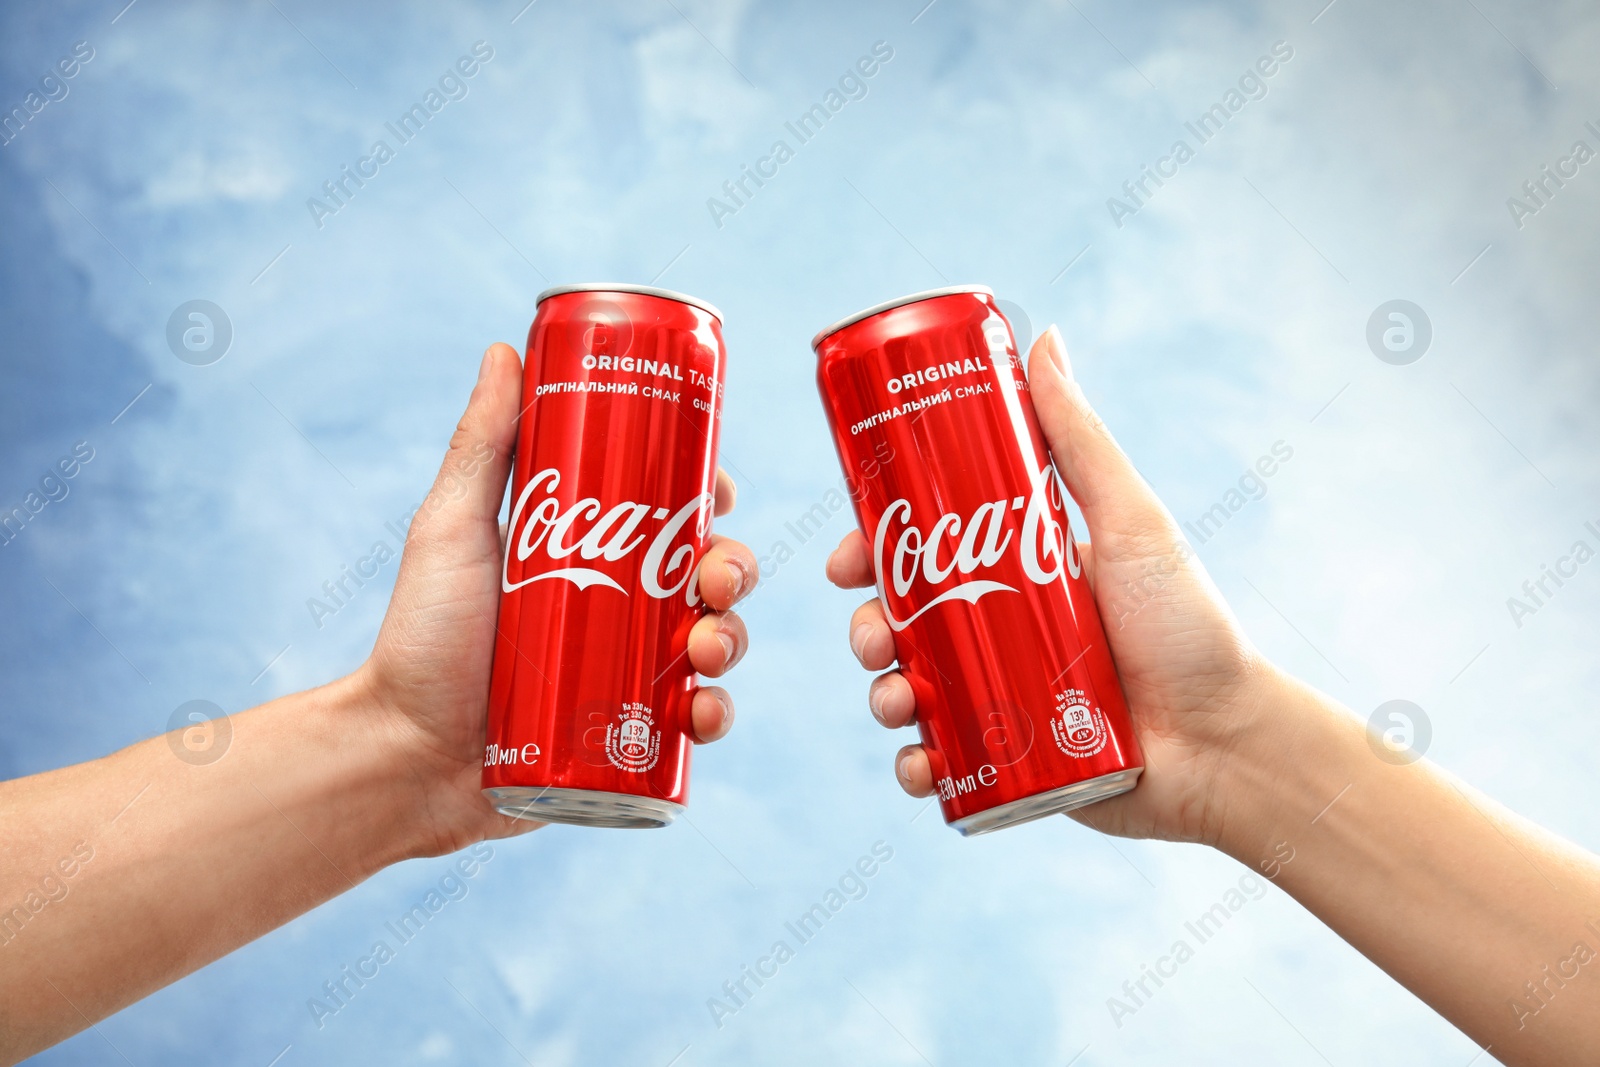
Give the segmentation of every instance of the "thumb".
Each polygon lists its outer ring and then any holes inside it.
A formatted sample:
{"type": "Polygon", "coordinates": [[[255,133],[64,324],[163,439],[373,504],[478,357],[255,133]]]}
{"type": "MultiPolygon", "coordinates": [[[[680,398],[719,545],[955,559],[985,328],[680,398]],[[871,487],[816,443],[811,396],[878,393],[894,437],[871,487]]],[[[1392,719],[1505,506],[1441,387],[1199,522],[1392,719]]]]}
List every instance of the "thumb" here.
{"type": "Polygon", "coordinates": [[[1031,349],[1028,368],[1030,386],[1036,413],[1058,471],[1083,513],[1098,560],[1109,561],[1164,551],[1179,539],[1175,521],[1112,436],[1074,378],[1060,330],[1053,324],[1040,336],[1031,349]]]}
{"type": "Polygon", "coordinates": [[[426,540],[473,544],[481,540],[498,552],[498,517],[509,472],[521,401],[521,361],[512,346],[496,342],[484,355],[477,380],[436,479],[412,524],[426,540]]]}

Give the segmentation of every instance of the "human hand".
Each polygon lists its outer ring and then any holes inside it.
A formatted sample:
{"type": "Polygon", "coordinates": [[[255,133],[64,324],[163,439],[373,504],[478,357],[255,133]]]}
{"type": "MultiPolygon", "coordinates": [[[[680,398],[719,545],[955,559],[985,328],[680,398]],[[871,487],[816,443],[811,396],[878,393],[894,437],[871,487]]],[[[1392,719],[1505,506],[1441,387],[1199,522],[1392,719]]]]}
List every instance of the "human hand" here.
{"type": "MultiPolygon", "coordinates": [[[[497,520],[510,471],[521,401],[522,364],[513,348],[496,343],[486,352],[478,380],[433,487],[413,519],[392,598],[372,655],[350,680],[365,694],[356,705],[372,709],[374,728],[393,755],[395,774],[404,779],[425,816],[415,850],[424,855],[451,852],[483,839],[518,834],[541,825],[497,814],[480,791],[492,658],[500,597],[504,534],[497,520]]],[[[715,535],[697,570],[700,594],[709,611],[690,630],[688,660],[699,674],[717,678],[738,662],[747,647],[746,627],[730,608],[756,585],[757,564],[748,547],[715,535]]],[[[695,740],[716,741],[733,725],[733,702],[721,687],[703,686],[693,699],[691,719],[695,740]]],[[[723,515],[734,506],[735,484],[719,469],[714,513],[723,515]]]]}
{"type": "MultiPolygon", "coordinates": [[[[1073,378],[1060,332],[1053,326],[1036,341],[1029,356],[1030,389],[1038,418],[1058,470],[1089,525],[1090,543],[1078,545],[1125,692],[1145,761],[1143,777],[1135,790],[1071,812],[1072,817],[1105,833],[1219,844],[1227,815],[1225,770],[1229,755],[1251,732],[1267,700],[1261,680],[1276,673],[1247,640],[1221,596],[1181,536],[1176,522],[1121,450],[1073,378]]],[[[894,643],[878,597],[854,611],[849,629],[851,649],[868,670],[882,670],[895,663],[894,643]]],[[[912,685],[895,669],[872,681],[868,703],[880,724],[897,729],[916,721],[912,685]]],[[[859,529],[847,535],[826,563],[826,574],[840,588],[863,588],[875,584],[868,544],[859,529]]],[[[917,798],[932,794],[933,776],[922,744],[902,747],[894,764],[902,789],[917,798]]]]}

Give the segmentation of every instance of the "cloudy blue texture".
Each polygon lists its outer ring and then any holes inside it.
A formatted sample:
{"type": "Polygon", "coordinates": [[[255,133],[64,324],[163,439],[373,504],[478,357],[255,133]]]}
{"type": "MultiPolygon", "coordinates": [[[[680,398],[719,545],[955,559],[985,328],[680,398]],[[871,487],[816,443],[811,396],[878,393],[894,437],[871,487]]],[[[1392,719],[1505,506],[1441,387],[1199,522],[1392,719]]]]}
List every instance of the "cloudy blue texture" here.
{"type": "Polygon", "coordinates": [[[79,440],[95,452],[70,489],[0,550],[1,775],[21,775],[92,757],[163,730],[175,706],[197,698],[236,710],[347,672],[370,648],[387,592],[373,584],[319,630],[305,602],[422,497],[489,342],[522,340],[539,290],[558,281],[655,279],[721,305],[731,349],[724,460],[741,478],[740,509],[718,527],[766,554],[792,552],[745,611],[755,645],[729,685],[741,709],[735,735],[698,755],[690,817],[657,834],[551,829],[502,845],[457,901],[320,1030],[306,1002],[444,874],[447,860],[406,863],[38,1058],[47,1064],[131,1062],[572,1064],[909,1063],[1468,1063],[1475,1046],[1274,889],[1250,904],[1120,1028],[1106,1004],[1245,872],[1199,847],[1108,840],[1061,818],[965,842],[892,782],[893,739],[870,722],[843,628],[856,598],[825,586],[819,568],[850,516],[803,544],[789,529],[839,478],[812,381],[811,333],[860,305],[948,282],[987,282],[1041,327],[1059,322],[1089,395],[1181,521],[1200,517],[1280,440],[1294,455],[1198,552],[1253,637],[1271,656],[1365,715],[1390,698],[1416,701],[1432,723],[1431,758],[1514,808],[1592,848],[1600,846],[1596,634],[1600,563],[1591,563],[1534,614],[1514,621],[1506,601],[1600,519],[1594,289],[1600,162],[1589,163],[1520,227],[1506,200],[1600,124],[1600,9],[1564,2],[1162,4],[563,2],[454,5],[112,3],[12,6],[0,18],[0,107],[9,110],[79,40],[95,57],[0,153],[0,509],[10,509],[79,440]],[[344,209],[317,225],[305,203],[480,40],[494,58],[344,209]],[[894,850],[867,888],[719,1030],[706,1004],[877,841],[894,850]],[[1118,227],[1106,205],[1278,41],[1294,53],[1226,127],[1118,227]],[[172,309],[195,297],[221,304],[235,328],[227,358],[204,368],[178,361],[164,336],[172,309]],[[1434,340],[1420,363],[1391,367],[1367,348],[1368,316],[1396,297],[1426,309],[1434,340]],[[880,40],[894,56],[807,145],[784,130],[880,40]],[[798,150],[746,205],[727,215],[706,202],[782,137],[798,150]]]}

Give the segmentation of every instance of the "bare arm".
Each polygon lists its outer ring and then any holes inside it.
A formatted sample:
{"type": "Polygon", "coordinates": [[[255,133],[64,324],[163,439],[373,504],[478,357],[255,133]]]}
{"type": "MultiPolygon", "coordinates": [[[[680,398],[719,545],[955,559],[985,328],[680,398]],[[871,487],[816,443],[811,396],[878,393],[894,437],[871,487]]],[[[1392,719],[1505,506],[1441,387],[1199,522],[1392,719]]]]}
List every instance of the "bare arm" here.
{"type": "MultiPolygon", "coordinates": [[[[48,1046],[265,933],[399,860],[445,853],[536,827],[495,813],[479,789],[502,546],[498,522],[520,403],[521,367],[514,349],[497,344],[486,353],[479,380],[433,488],[413,520],[389,610],[370,659],[348,678],[223,719],[195,753],[180,733],[144,741],[100,760],[0,784],[0,908],[0,1013],[0,1062],[11,1063],[48,1046]]],[[[691,630],[689,659],[699,673],[716,677],[737,662],[747,645],[743,623],[728,609],[755,586],[756,562],[746,547],[719,538],[699,564],[700,594],[711,611],[691,630]]],[[[714,741],[729,730],[734,712],[726,691],[706,685],[695,696],[691,718],[697,740],[714,741]]],[[[717,513],[733,506],[733,484],[718,474],[717,513]]]]}
{"type": "Polygon", "coordinates": [[[182,761],[161,736],[95,761],[6,783],[0,790],[4,862],[0,866],[0,900],[13,907],[0,920],[0,1061],[9,1062],[48,1046],[342,892],[394,861],[434,852],[425,799],[404,767],[405,752],[358,677],[294,695],[229,718],[233,733],[224,757],[207,766],[182,761]]]}
{"type": "Polygon", "coordinates": [[[1600,1061],[1600,866],[1595,856],[1535,826],[1426,761],[1392,763],[1376,756],[1363,723],[1328,697],[1275,672],[1261,681],[1261,723],[1232,756],[1220,792],[1231,798],[1218,847],[1259,871],[1265,862],[1280,872],[1274,880],[1335,932],[1502,1061],[1511,1064],[1567,1064],[1600,1061]],[[1292,849],[1292,862],[1272,865],[1280,842],[1292,849]]]}
{"type": "MultiPolygon", "coordinates": [[[[1093,543],[1081,547],[1145,755],[1146,769],[1136,790],[1071,813],[1106,834],[1209,843],[1272,879],[1384,970],[1507,1064],[1546,1065],[1600,1062],[1600,864],[1593,855],[1522,820],[1425,761],[1401,764],[1380,757],[1359,720],[1334,700],[1281,673],[1251,645],[1161,503],[1127,460],[1072,378],[1059,333],[1053,327],[1036,342],[1030,360],[1031,392],[1056,465],[1083,511],[1093,543]]],[[[851,646],[869,670],[893,665],[893,638],[876,598],[858,608],[850,622],[851,646]]],[[[874,680],[868,696],[873,715],[892,729],[915,721],[914,697],[906,680],[891,669],[874,680]]],[[[852,532],[828,561],[829,577],[854,589],[874,584],[863,536],[852,532]]],[[[905,791],[926,797],[933,786],[927,755],[915,744],[902,747],[894,768],[905,791]]]]}

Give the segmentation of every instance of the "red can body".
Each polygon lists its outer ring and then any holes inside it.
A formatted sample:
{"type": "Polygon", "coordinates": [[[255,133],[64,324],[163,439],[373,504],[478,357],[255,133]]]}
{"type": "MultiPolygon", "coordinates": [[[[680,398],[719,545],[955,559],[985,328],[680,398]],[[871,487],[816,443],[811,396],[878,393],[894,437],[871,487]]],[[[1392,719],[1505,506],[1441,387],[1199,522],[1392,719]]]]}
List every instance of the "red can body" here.
{"type": "Polygon", "coordinates": [[[686,652],[689,630],[702,613],[695,574],[710,537],[726,352],[718,312],[698,300],[644,286],[573,286],[542,293],[526,346],[522,415],[516,444],[482,782],[499,811],[521,818],[603,826],[660,826],[670,822],[687,802],[691,750],[690,708],[697,681],[686,652]]]}
{"type": "Polygon", "coordinates": [[[1133,788],[1143,765],[1106,637],[1069,528],[1064,489],[1041,434],[1013,333],[988,289],[973,287],[918,294],[856,315],[816,336],[819,388],[872,557],[879,593],[893,633],[899,666],[914,691],[919,726],[945,819],[964,834],[982,833],[1086,804],[1133,788]]]}

